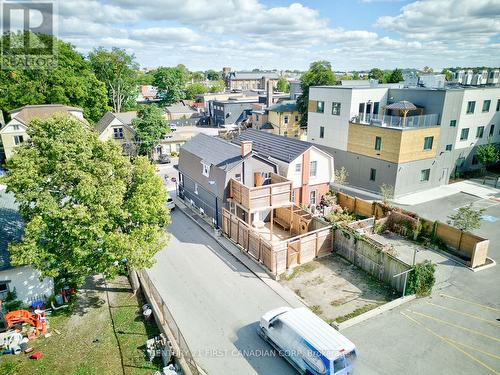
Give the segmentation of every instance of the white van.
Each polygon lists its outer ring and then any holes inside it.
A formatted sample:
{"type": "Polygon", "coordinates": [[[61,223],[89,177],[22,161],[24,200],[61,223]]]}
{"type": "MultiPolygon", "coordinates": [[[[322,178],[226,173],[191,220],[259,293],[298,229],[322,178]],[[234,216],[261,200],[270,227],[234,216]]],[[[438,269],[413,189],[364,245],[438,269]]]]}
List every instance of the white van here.
{"type": "Polygon", "coordinates": [[[270,311],[263,315],[260,321],[259,335],[268,342],[302,374],[314,375],[319,374],[327,374],[344,375],[353,373],[353,363],[357,355],[355,345],[349,340],[308,309],[303,307],[294,309],[289,307],[282,307],[270,311]]]}

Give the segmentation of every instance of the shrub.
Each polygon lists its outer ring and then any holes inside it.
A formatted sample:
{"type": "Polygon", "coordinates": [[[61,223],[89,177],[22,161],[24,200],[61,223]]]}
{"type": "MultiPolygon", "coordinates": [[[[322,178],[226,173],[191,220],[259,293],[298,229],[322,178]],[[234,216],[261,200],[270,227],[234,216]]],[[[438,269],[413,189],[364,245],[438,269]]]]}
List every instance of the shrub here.
{"type": "Polygon", "coordinates": [[[343,222],[351,222],[355,220],[355,219],[354,215],[350,213],[347,209],[343,208],[340,208],[336,210],[331,212],[326,219],[330,222],[332,223],[343,222]]]}
{"type": "Polygon", "coordinates": [[[179,154],[175,151],[173,151],[170,153],[171,157],[177,157],[178,155],[179,154]]]}
{"type": "Polygon", "coordinates": [[[408,282],[406,290],[406,294],[415,294],[418,296],[427,296],[431,293],[433,286],[435,282],[435,271],[436,265],[429,261],[430,260],[425,260],[424,262],[416,264],[414,268],[409,275],[408,282]]]}

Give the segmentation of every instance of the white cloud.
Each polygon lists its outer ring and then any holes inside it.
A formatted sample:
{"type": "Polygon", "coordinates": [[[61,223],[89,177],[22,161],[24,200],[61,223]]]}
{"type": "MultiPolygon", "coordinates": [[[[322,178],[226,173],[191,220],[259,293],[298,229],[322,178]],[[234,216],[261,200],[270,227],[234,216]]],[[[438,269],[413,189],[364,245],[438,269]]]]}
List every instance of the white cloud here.
{"type": "MultiPolygon", "coordinates": [[[[379,17],[374,25],[356,24],[355,30],[337,26],[312,6],[306,6],[298,2],[281,6],[266,6],[263,0],[156,0],[65,0],[60,2],[60,36],[74,44],[83,52],[98,46],[127,48],[135,53],[141,64],[147,66],[183,63],[194,68],[218,67],[228,65],[244,68],[260,67],[273,68],[306,68],[310,62],[319,59],[328,59],[341,69],[370,67],[377,65],[383,67],[426,65],[439,67],[445,65],[463,65],[466,59],[469,65],[498,64],[498,37],[500,29],[500,2],[496,0],[422,0],[403,6],[397,15],[379,17]]],[[[400,0],[358,0],[362,3],[400,2],[400,0]]]]}

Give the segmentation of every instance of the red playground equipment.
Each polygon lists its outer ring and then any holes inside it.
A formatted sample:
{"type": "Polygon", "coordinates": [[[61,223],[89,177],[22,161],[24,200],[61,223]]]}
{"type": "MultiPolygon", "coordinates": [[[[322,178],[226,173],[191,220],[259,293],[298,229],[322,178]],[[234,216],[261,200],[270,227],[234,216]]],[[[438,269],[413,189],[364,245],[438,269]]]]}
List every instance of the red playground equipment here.
{"type": "Polygon", "coordinates": [[[27,323],[31,325],[35,328],[35,335],[38,336],[42,333],[47,333],[47,319],[43,310],[35,310],[34,314],[26,310],[17,310],[5,314],[4,319],[7,324],[9,328],[18,324],[27,323]]]}

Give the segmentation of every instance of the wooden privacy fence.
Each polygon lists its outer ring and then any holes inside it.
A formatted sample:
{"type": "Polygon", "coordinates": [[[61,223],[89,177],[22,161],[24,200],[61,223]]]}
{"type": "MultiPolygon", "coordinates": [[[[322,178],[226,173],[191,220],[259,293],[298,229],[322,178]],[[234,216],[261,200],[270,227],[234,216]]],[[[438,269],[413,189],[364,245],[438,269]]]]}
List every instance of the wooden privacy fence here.
{"type": "MultiPolygon", "coordinates": [[[[487,257],[489,245],[489,240],[468,232],[465,232],[444,223],[439,222],[420,217],[414,213],[398,208],[397,210],[402,214],[413,218],[420,223],[420,233],[430,238],[440,238],[447,247],[450,253],[458,257],[469,267],[474,268],[485,264],[487,257]]],[[[353,197],[339,191],[337,194],[337,201],[340,206],[347,209],[354,214],[366,217],[374,216],[376,219],[387,218],[391,211],[382,202],[369,202],[362,199],[353,197]]]]}
{"type": "Polygon", "coordinates": [[[271,274],[276,276],[284,272],[288,269],[310,261],[317,257],[331,253],[333,249],[333,234],[331,226],[324,227],[283,240],[277,241],[271,241],[262,237],[262,235],[238,217],[225,209],[222,209],[222,231],[226,235],[235,243],[241,246],[244,251],[250,256],[262,264],[271,274]]]}
{"type": "Polygon", "coordinates": [[[377,279],[389,285],[402,293],[404,286],[404,277],[393,277],[410,269],[411,266],[391,255],[387,252],[383,245],[371,239],[364,236],[360,236],[355,229],[337,228],[334,234],[334,247],[336,252],[377,279]]]}

